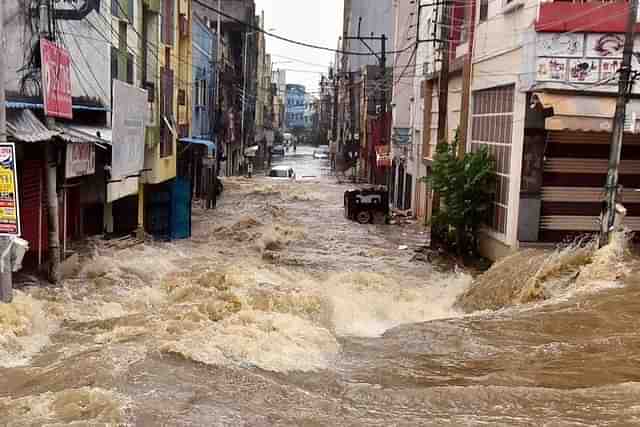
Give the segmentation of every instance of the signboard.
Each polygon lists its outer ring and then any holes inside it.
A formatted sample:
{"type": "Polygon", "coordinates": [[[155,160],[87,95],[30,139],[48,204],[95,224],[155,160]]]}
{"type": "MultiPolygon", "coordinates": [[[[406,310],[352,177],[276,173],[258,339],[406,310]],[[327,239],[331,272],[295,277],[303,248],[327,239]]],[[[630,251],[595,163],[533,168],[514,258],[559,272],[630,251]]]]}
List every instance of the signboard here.
{"type": "Polygon", "coordinates": [[[395,127],[393,131],[392,139],[394,143],[399,144],[410,144],[412,141],[411,128],[401,128],[395,127]]]}
{"type": "Polygon", "coordinates": [[[563,58],[537,58],[537,80],[554,81],[565,81],[567,77],[567,59],[563,58]]]}
{"type": "Polygon", "coordinates": [[[128,177],[137,176],[144,167],[144,154],[147,96],[147,91],[117,80],[113,80],[113,96],[112,149],[111,180],[124,179],[128,177]]]}
{"type": "Polygon", "coordinates": [[[46,39],[42,38],[40,41],[43,103],[44,101],[45,115],[51,117],[72,118],[72,95],[70,65],[70,56],[68,51],[59,47],[54,43],[46,39]]]}
{"type": "Polygon", "coordinates": [[[65,178],[72,178],[87,175],[91,175],[95,173],[95,145],[91,143],[66,143],[65,178]]]}
{"type": "Polygon", "coordinates": [[[596,83],[599,79],[600,64],[598,59],[569,59],[569,78],[571,82],[588,83],[596,83]]]}
{"type": "Polygon", "coordinates": [[[21,234],[18,194],[16,164],[15,148],[14,144],[8,143],[0,143],[0,235],[14,235],[16,236],[21,234]]]}
{"type": "Polygon", "coordinates": [[[584,34],[568,33],[539,33],[538,35],[537,52],[539,56],[556,56],[579,57],[583,57],[584,47],[584,34]]]}
{"type": "Polygon", "coordinates": [[[83,19],[93,11],[100,12],[100,0],[55,0],[54,15],[56,19],[61,20],[79,21],[83,19]]]}
{"type": "Polygon", "coordinates": [[[587,34],[586,52],[585,56],[595,58],[622,58],[625,39],[625,34],[614,34],[610,33],[604,34],[599,34],[595,33],[593,34],[587,34]]]}

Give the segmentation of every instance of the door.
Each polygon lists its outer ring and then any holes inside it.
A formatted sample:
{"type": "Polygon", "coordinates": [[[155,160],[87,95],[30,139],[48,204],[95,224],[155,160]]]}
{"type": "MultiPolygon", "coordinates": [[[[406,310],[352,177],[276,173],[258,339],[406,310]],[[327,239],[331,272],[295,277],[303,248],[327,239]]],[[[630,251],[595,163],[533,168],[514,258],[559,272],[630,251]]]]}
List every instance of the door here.
{"type": "Polygon", "coordinates": [[[399,162],[398,169],[398,178],[397,193],[396,208],[403,209],[404,204],[403,201],[404,196],[405,174],[404,164],[399,162]]]}
{"type": "Polygon", "coordinates": [[[405,185],[404,206],[404,210],[409,210],[412,208],[413,188],[413,178],[411,174],[406,174],[405,185]]]}
{"type": "Polygon", "coordinates": [[[177,177],[174,181],[172,187],[172,201],[170,235],[170,239],[183,239],[191,237],[191,187],[189,179],[182,177],[177,177]]]}

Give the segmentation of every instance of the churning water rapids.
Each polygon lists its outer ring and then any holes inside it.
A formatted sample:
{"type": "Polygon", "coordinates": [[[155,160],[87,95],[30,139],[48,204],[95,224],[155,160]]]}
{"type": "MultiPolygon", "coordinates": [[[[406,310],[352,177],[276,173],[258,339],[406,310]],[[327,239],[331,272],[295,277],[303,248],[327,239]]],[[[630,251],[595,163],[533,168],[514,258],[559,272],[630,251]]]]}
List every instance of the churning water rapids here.
{"type": "MultiPolygon", "coordinates": [[[[121,426],[260,426],[283,425],[310,426],[405,426],[424,425],[571,426],[640,424],[640,281],[635,261],[626,249],[625,236],[600,251],[585,241],[554,252],[526,251],[504,260],[475,280],[468,274],[413,259],[413,248],[427,240],[416,228],[393,225],[358,225],[343,218],[342,193],[346,187],[322,176],[297,182],[280,182],[262,178],[227,178],[224,195],[217,211],[194,210],[194,238],[174,243],[151,242],[119,250],[98,242],[60,287],[22,288],[12,304],[0,305],[0,426],[121,426]]],[[[313,161],[299,158],[308,169],[313,161]]]]}

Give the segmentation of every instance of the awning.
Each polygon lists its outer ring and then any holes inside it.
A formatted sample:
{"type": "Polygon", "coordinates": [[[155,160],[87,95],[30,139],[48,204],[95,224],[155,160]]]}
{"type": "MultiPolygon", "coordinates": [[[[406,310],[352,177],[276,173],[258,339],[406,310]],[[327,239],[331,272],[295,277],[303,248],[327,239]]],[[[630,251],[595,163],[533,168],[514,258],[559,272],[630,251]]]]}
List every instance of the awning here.
{"type": "Polygon", "coordinates": [[[25,109],[8,109],[6,113],[7,117],[7,131],[10,137],[20,142],[42,142],[50,140],[59,134],[59,132],[50,130],[39,120],[31,110],[25,109]]]}
{"type": "Polygon", "coordinates": [[[181,138],[179,141],[184,144],[189,145],[193,144],[196,145],[202,145],[207,147],[208,153],[212,157],[216,151],[216,143],[212,141],[203,139],[193,138],[181,138]]]}
{"type": "Polygon", "coordinates": [[[112,130],[108,128],[87,126],[83,125],[77,125],[65,123],[59,123],[61,131],[59,137],[66,142],[75,143],[92,143],[104,147],[112,144],[112,130]]]}
{"type": "MultiPolygon", "coordinates": [[[[545,130],[554,130],[589,131],[608,132],[612,130],[612,120],[615,110],[616,99],[614,97],[594,96],[570,96],[558,94],[553,94],[537,92],[535,93],[542,105],[546,108],[553,108],[553,116],[549,117],[545,120],[545,130]]],[[[633,110],[632,102],[628,109],[633,110]]]]}

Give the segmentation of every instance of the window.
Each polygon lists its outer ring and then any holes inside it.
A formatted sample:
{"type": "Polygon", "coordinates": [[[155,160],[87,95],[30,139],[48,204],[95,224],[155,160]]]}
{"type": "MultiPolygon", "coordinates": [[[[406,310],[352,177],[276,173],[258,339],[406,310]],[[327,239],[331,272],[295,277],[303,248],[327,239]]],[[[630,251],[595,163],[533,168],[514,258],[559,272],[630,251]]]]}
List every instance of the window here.
{"type": "Polygon", "coordinates": [[[172,45],[174,41],[174,0],[163,0],[163,5],[161,27],[161,42],[167,45],[172,45]]]}
{"type": "Polygon", "coordinates": [[[160,158],[171,156],[173,153],[173,134],[167,122],[171,123],[173,116],[173,103],[174,81],[173,70],[163,67],[161,70],[161,89],[160,94],[161,98],[160,109],[161,118],[160,141],[160,158]]]}
{"type": "Polygon", "coordinates": [[[488,15],[489,0],[480,0],[479,19],[480,22],[484,22],[487,21],[488,15]]]}
{"type": "Polygon", "coordinates": [[[134,9],[134,0],[111,0],[111,14],[115,17],[121,19],[130,21],[134,14],[133,7],[134,9]]]}
{"type": "Polygon", "coordinates": [[[196,81],[195,86],[195,104],[198,106],[205,106],[208,104],[207,95],[207,82],[205,79],[196,81]]]}
{"type": "Polygon", "coordinates": [[[506,234],[509,202],[510,196],[509,192],[511,153],[515,90],[513,85],[475,91],[473,95],[472,108],[471,150],[476,151],[483,145],[487,146],[496,163],[497,186],[489,226],[499,233],[506,234]]]}

